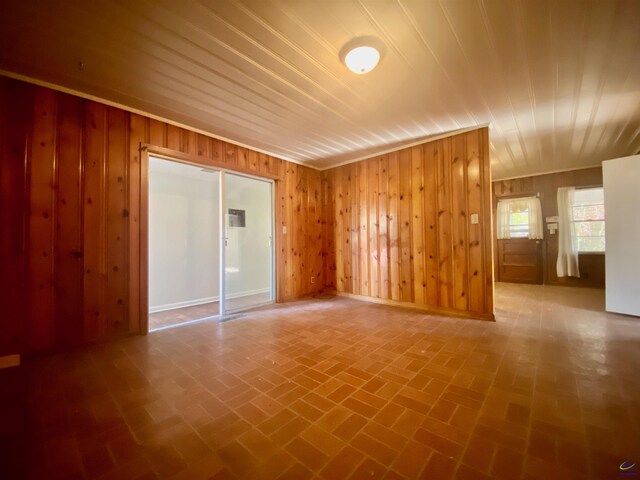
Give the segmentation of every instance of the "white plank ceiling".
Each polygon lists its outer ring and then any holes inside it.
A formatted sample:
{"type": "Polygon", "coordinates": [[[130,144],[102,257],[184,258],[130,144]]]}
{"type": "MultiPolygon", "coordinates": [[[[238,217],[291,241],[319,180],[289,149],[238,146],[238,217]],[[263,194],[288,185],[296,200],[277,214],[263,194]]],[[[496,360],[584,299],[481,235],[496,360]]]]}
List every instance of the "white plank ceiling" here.
{"type": "Polygon", "coordinates": [[[96,0],[0,1],[0,70],[42,81],[133,108],[321,169],[444,132],[490,124],[492,168],[494,179],[596,165],[603,160],[636,153],[640,148],[640,1],[487,0],[287,1],[96,0]],[[340,62],[339,51],[351,38],[367,35],[377,37],[384,45],[383,57],[377,69],[363,77],[353,74],[340,62]]]}

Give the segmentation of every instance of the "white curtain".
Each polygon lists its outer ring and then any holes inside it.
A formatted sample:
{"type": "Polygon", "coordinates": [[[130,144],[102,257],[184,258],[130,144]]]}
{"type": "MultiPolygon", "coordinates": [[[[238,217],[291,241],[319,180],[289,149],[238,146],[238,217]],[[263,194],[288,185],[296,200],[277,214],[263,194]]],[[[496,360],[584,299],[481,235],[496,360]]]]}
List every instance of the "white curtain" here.
{"type": "Polygon", "coordinates": [[[523,200],[527,202],[529,232],[528,237],[530,239],[544,239],[544,226],[542,218],[541,204],[539,198],[535,197],[531,197],[523,200]]]}
{"type": "Polygon", "coordinates": [[[521,212],[526,210],[528,213],[528,239],[542,239],[544,236],[544,228],[540,200],[536,197],[526,197],[524,198],[516,198],[499,200],[497,207],[497,239],[507,239],[511,238],[510,221],[510,216],[512,212],[521,212]]]}
{"type": "Polygon", "coordinates": [[[497,239],[510,239],[510,230],[509,226],[510,220],[510,205],[508,200],[499,200],[497,207],[497,217],[496,221],[497,229],[497,239]]]}
{"type": "Polygon", "coordinates": [[[559,224],[558,255],[556,268],[558,277],[563,277],[567,276],[580,277],[577,245],[577,241],[573,227],[573,211],[572,207],[574,198],[575,191],[575,187],[559,187],[557,193],[557,197],[559,224]]]}

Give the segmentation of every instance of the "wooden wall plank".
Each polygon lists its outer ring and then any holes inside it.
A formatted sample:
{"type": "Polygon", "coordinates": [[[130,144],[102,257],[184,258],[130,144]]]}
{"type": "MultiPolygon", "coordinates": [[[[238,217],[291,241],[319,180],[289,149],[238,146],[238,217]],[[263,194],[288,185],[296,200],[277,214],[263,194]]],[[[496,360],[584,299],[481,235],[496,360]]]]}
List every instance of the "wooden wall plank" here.
{"type": "Polygon", "coordinates": [[[86,109],[85,119],[84,158],[84,206],[83,211],[84,293],[84,338],[90,342],[106,336],[106,256],[106,151],[107,107],[96,103],[88,103],[86,109]]]}
{"type": "Polygon", "coordinates": [[[56,332],[56,344],[64,346],[76,345],[82,343],[83,321],[83,304],[82,297],[78,298],[78,293],[83,289],[83,262],[82,258],[83,242],[82,192],[83,178],[82,174],[83,166],[82,145],[85,101],[77,97],[61,96],[58,103],[57,128],[57,156],[58,162],[55,234],[56,251],[55,256],[55,291],[57,306],[55,314],[56,332]]]}
{"type": "Polygon", "coordinates": [[[483,312],[485,296],[484,267],[483,237],[482,228],[486,221],[483,207],[481,169],[481,143],[479,130],[466,134],[467,189],[467,208],[469,215],[478,214],[478,224],[469,224],[469,246],[468,250],[469,266],[469,310],[476,312],[483,312]]]}
{"type": "Polygon", "coordinates": [[[491,202],[491,164],[489,138],[489,128],[484,128],[480,130],[480,183],[482,191],[482,215],[484,219],[482,226],[482,246],[484,255],[482,257],[482,265],[483,271],[479,274],[484,277],[484,312],[493,312],[493,305],[494,269],[493,265],[495,256],[493,249],[493,210],[491,202]]]}
{"type": "Polygon", "coordinates": [[[275,206],[276,210],[275,215],[276,223],[275,228],[276,230],[275,235],[276,243],[275,247],[276,257],[276,301],[285,301],[287,292],[285,287],[289,283],[277,280],[286,277],[287,266],[289,258],[287,254],[287,244],[289,236],[284,232],[288,226],[287,205],[288,205],[286,176],[288,162],[280,161],[278,166],[279,172],[279,178],[275,183],[275,206]]]}
{"type": "Polygon", "coordinates": [[[223,161],[224,163],[230,166],[236,165],[237,161],[237,148],[235,145],[223,142],[223,156],[224,154],[223,161]]]}
{"type": "Polygon", "coordinates": [[[352,208],[353,204],[352,197],[353,190],[352,181],[352,166],[348,164],[343,181],[343,197],[344,223],[343,227],[344,241],[343,256],[345,284],[345,291],[349,293],[354,293],[354,280],[352,260],[353,257],[352,252],[352,208]]]}
{"type": "Polygon", "coordinates": [[[333,175],[329,172],[322,174],[323,192],[323,210],[321,214],[323,223],[323,248],[324,252],[323,269],[323,287],[331,291],[336,289],[336,275],[335,246],[335,197],[333,189],[333,175]]]}
{"type": "Polygon", "coordinates": [[[301,292],[303,296],[308,294],[308,286],[309,282],[308,271],[309,264],[307,260],[308,244],[307,228],[308,228],[306,212],[308,212],[309,206],[309,201],[307,179],[306,173],[300,166],[296,166],[295,172],[296,196],[294,221],[295,223],[295,235],[292,242],[295,246],[295,259],[297,260],[295,269],[296,273],[296,277],[295,290],[301,292]]]}
{"type": "Polygon", "coordinates": [[[361,295],[370,295],[369,278],[369,238],[368,227],[369,223],[368,198],[368,179],[367,162],[358,162],[356,165],[357,172],[358,194],[357,219],[359,260],[358,265],[359,286],[356,292],[361,295]]]}
{"type": "MultiPolygon", "coordinates": [[[[106,245],[107,302],[106,323],[107,335],[127,333],[129,327],[128,320],[128,296],[129,292],[127,287],[129,275],[128,268],[128,227],[128,203],[126,185],[127,168],[129,149],[129,114],[121,109],[109,108],[107,112],[106,189],[106,212],[107,218],[105,246],[106,245]]],[[[176,127],[169,125],[169,141],[178,142],[175,147],[180,148],[180,130],[176,127]]]]}
{"type": "Polygon", "coordinates": [[[0,258],[2,266],[0,270],[0,346],[0,356],[24,352],[28,345],[29,312],[27,295],[29,290],[26,274],[28,247],[29,187],[27,177],[31,144],[31,130],[35,89],[30,85],[0,77],[0,206],[0,226],[2,230],[0,237],[0,258]]]}
{"type": "Polygon", "coordinates": [[[359,245],[359,206],[359,201],[358,197],[359,191],[359,187],[357,177],[357,165],[351,165],[350,172],[350,182],[349,193],[350,203],[349,207],[350,217],[349,224],[350,232],[351,260],[350,262],[352,275],[351,282],[351,292],[356,293],[360,288],[359,265],[358,253],[359,245]]]}
{"type": "Polygon", "coordinates": [[[387,299],[390,297],[390,272],[389,263],[390,263],[388,226],[388,196],[387,192],[388,188],[388,156],[384,155],[379,158],[379,192],[378,196],[379,228],[380,288],[379,294],[380,298],[387,299]]]}
{"type": "Polygon", "coordinates": [[[178,151],[182,151],[181,144],[181,129],[174,125],[168,124],[166,128],[166,147],[173,150],[178,151]]]}
{"type": "Polygon", "coordinates": [[[212,139],[202,134],[197,134],[197,155],[203,157],[207,158],[211,158],[212,139]]]}
{"type": "Polygon", "coordinates": [[[243,147],[238,147],[237,152],[237,165],[242,168],[247,168],[248,158],[248,149],[243,147]]]}
{"type": "Polygon", "coordinates": [[[459,135],[452,137],[451,183],[452,187],[452,231],[453,253],[453,272],[454,304],[456,309],[463,310],[468,310],[468,262],[467,255],[468,251],[467,234],[468,218],[466,200],[467,191],[466,182],[466,148],[464,136],[459,135]]]}
{"type": "Polygon", "coordinates": [[[295,165],[288,164],[286,171],[286,202],[289,207],[286,212],[287,222],[287,226],[286,255],[288,259],[286,264],[285,277],[289,279],[286,285],[285,292],[285,298],[292,298],[296,287],[296,278],[295,274],[297,265],[297,252],[295,246],[295,238],[296,232],[295,219],[295,215],[300,204],[296,205],[296,178],[295,165]]]}
{"type": "MultiPolygon", "coordinates": [[[[141,255],[140,248],[142,223],[141,222],[141,208],[142,195],[141,186],[143,182],[142,173],[141,145],[148,142],[148,119],[139,115],[131,114],[129,120],[129,145],[127,187],[128,205],[127,209],[128,219],[128,241],[129,255],[128,259],[129,269],[128,291],[129,315],[129,331],[146,331],[146,326],[142,325],[141,305],[141,296],[146,296],[146,292],[140,292],[141,278],[141,255]]],[[[146,169],[144,182],[146,185],[146,169]]]]}
{"type": "Polygon", "coordinates": [[[398,152],[389,153],[388,176],[388,222],[389,252],[390,299],[401,301],[401,285],[400,272],[401,268],[400,249],[399,210],[399,194],[398,192],[400,184],[399,177],[399,156],[398,152]]]}
{"type": "Polygon", "coordinates": [[[411,227],[412,237],[413,267],[413,280],[414,302],[418,304],[426,304],[426,290],[425,267],[424,257],[425,251],[424,226],[424,178],[422,148],[418,146],[410,149],[411,161],[412,183],[412,222],[411,227]]]}
{"type": "Polygon", "coordinates": [[[437,231],[438,213],[438,196],[436,171],[438,148],[438,144],[434,142],[425,144],[422,150],[424,157],[424,165],[423,169],[424,173],[424,230],[425,252],[424,251],[425,263],[426,303],[429,305],[438,305],[438,294],[439,290],[438,239],[437,231]]]}
{"type": "Polygon", "coordinates": [[[345,224],[344,201],[343,189],[344,185],[342,171],[334,174],[333,179],[336,217],[334,230],[336,251],[336,288],[338,292],[345,292],[346,285],[344,267],[344,246],[345,224]]]}
{"type": "Polygon", "coordinates": [[[184,129],[181,129],[183,137],[182,151],[191,155],[198,155],[198,142],[199,134],[195,132],[184,129]]]}
{"type": "Polygon", "coordinates": [[[53,347],[56,338],[54,277],[55,273],[55,208],[56,196],[55,187],[57,175],[56,140],[56,117],[57,113],[56,92],[38,89],[35,95],[31,149],[30,174],[29,265],[29,293],[31,344],[32,349],[44,349],[53,347]]]}
{"type": "Polygon", "coordinates": [[[400,275],[400,300],[404,302],[414,302],[413,285],[412,238],[411,229],[413,221],[411,211],[412,200],[411,195],[412,190],[411,185],[411,161],[410,150],[406,149],[398,152],[399,160],[399,213],[400,217],[399,221],[400,229],[400,260],[401,264],[400,275]]]}
{"type": "Polygon", "coordinates": [[[380,263],[379,256],[379,220],[378,205],[379,183],[379,164],[376,158],[367,160],[369,184],[368,191],[369,229],[369,284],[370,296],[375,297],[380,297],[379,272],[380,263]]]}
{"type": "Polygon", "coordinates": [[[439,306],[445,308],[455,308],[453,297],[452,267],[453,259],[453,247],[451,231],[451,216],[452,207],[451,190],[451,145],[450,138],[445,138],[440,145],[437,168],[438,196],[438,238],[439,284],[440,288],[439,295],[439,306]]]}
{"type": "Polygon", "coordinates": [[[225,152],[225,143],[220,140],[213,138],[211,141],[210,159],[219,164],[226,163],[225,152]]]}
{"type": "Polygon", "coordinates": [[[149,129],[150,133],[149,138],[149,142],[154,145],[160,146],[166,148],[167,146],[167,124],[154,119],[149,119],[149,129]]]}
{"type": "Polygon", "coordinates": [[[323,280],[323,258],[322,235],[322,219],[321,190],[322,186],[321,179],[322,175],[319,171],[304,170],[307,177],[308,207],[305,215],[308,220],[307,229],[307,243],[305,249],[308,253],[308,273],[304,274],[304,280],[306,284],[307,294],[313,293],[316,289],[316,284],[322,284],[323,280]]]}

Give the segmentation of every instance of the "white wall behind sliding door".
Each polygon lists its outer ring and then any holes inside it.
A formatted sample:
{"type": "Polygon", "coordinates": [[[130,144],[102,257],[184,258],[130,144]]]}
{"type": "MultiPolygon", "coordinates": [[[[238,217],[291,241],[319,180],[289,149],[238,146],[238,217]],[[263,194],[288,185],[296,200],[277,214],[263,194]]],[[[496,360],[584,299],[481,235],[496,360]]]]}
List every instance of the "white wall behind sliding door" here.
{"type": "Polygon", "coordinates": [[[150,157],[149,162],[149,308],[151,312],[216,301],[219,295],[218,256],[219,241],[218,228],[218,172],[203,172],[201,168],[150,157]]]}

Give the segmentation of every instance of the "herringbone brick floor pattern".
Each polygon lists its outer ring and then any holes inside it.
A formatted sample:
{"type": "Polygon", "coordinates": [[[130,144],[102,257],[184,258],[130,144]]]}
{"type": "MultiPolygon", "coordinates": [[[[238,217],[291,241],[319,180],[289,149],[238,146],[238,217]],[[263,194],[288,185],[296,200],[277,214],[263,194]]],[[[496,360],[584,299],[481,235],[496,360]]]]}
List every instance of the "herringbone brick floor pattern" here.
{"type": "Polygon", "coordinates": [[[207,321],[36,360],[27,368],[29,379],[25,389],[28,431],[25,445],[26,477],[40,479],[143,479],[166,478],[191,479],[414,479],[617,479],[623,460],[640,461],[640,319],[603,313],[604,293],[599,290],[501,284],[497,286],[497,323],[439,317],[346,299],[310,300],[266,308],[225,323],[207,321]]]}

